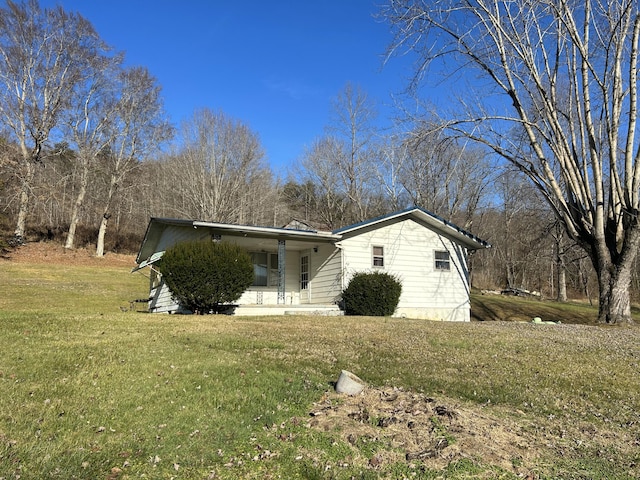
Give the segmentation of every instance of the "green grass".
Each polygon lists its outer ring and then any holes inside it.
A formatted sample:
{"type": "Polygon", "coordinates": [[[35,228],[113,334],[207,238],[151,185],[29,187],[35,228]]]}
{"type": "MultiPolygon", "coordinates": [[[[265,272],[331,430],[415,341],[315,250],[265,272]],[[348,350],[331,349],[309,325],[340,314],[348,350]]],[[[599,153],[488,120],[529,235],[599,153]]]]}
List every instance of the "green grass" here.
{"type": "MultiPolygon", "coordinates": [[[[356,373],[372,385],[392,385],[424,393],[514,421],[545,449],[539,462],[529,467],[536,478],[635,478],[640,464],[640,331],[635,327],[560,326],[497,322],[448,323],[384,318],[173,316],[120,311],[130,300],[146,296],[147,279],[126,269],[14,264],[2,262],[0,274],[0,479],[179,478],[516,478],[498,467],[473,458],[449,464],[442,472],[397,463],[376,470],[359,461],[386,447],[382,441],[347,445],[336,432],[307,428],[310,407],[328,391],[343,367],[356,373]]],[[[559,311],[553,304],[535,303],[536,312],[549,307],[559,311]]],[[[504,302],[499,305],[503,314],[509,307],[504,302]]],[[[513,310],[523,308],[516,298],[513,310]]]]}
{"type": "Polygon", "coordinates": [[[494,321],[498,320],[505,321],[530,322],[534,317],[539,317],[544,321],[549,321],[573,324],[585,324],[592,325],[596,323],[597,317],[597,309],[588,304],[571,302],[561,303],[550,301],[542,301],[537,299],[497,295],[482,295],[478,293],[472,293],[471,297],[472,303],[472,320],[481,321],[494,321]]]}

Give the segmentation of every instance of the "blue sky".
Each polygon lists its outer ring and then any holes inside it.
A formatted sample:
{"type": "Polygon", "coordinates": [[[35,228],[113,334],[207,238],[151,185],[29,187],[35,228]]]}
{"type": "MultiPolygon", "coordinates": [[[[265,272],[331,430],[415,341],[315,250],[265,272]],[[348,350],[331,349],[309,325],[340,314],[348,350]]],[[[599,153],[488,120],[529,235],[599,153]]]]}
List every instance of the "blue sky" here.
{"type": "Polygon", "coordinates": [[[396,59],[383,68],[383,55],[391,37],[388,26],[372,16],[378,11],[378,0],[274,0],[270,1],[186,0],[40,0],[43,7],[60,5],[68,11],[78,12],[90,21],[104,40],[115,48],[126,53],[127,64],[146,66],[162,86],[166,110],[175,124],[191,116],[195,109],[206,107],[222,111],[246,124],[259,135],[268,159],[278,176],[286,177],[286,171],[312,142],[323,133],[330,117],[332,100],[342,91],[348,82],[359,86],[378,103],[381,123],[389,122],[392,96],[403,91],[410,72],[408,59],[396,59]]]}

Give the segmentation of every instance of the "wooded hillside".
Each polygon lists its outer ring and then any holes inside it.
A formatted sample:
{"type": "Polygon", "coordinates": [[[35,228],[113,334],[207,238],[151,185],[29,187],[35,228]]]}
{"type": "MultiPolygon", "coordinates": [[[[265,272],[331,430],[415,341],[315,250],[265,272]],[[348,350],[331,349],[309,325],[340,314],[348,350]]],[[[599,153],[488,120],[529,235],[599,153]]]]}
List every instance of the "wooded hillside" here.
{"type": "MultiPolygon", "coordinates": [[[[162,108],[161,84],[143,67],[125,67],[123,56],[112,49],[82,16],[59,9],[42,10],[36,1],[8,3],[0,12],[0,152],[0,220],[4,247],[45,238],[62,243],[68,248],[93,248],[99,257],[105,252],[136,252],[150,217],[172,217],[265,226],[281,226],[295,218],[323,229],[333,229],[417,204],[492,243],[492,248],[471,256],[472,286],[483,289],[511,289],[537,292],[549,298],[583,297],[598,303],[598,284],[590,258],[566,229],[542,194],[520,171],[490,148],[461,138],[433,115],[408,118],[399,111],[397,128],[392,132],[378,128],[375,103],[363,87],[347,83],[332,102],[333,119],[287,172],[273,170],[259,137],[244,121],[205,105],[181,125],[170,125],[162,108]]],[[[640,285],[636,258],[632,271],[631,292],[637,297],[640,285]]]]}

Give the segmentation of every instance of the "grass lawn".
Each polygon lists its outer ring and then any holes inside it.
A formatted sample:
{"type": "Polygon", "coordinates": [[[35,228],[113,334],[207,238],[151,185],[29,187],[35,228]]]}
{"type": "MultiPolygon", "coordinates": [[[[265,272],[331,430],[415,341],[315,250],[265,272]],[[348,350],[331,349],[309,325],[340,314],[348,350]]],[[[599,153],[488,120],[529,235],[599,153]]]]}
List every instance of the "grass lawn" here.
{"type": "Polygon", "coordinates": [[[433,478],[628,479],[640,477],[640,330],[636,327],[608,327],[576,324],[594,312],[582,305],[559,310],[551,303],[513,301],[512,315],[504,298],[474,298],[474,304],[500,318],[531,319],[533,310],[545,320],[564,320],[560,326],[488,321],[463,324],[384,318],[173,316],[128,312],[129,300],[147,295],[147,279],[124,268],[0,262],[0,479],[75,479],[391,478],[433,478]],[[342,369],[351,370],[367,382],[367,396],[342,398],[331,387],[342,369]],[[414,435],[413,451],[406,453],[407,435],[414,435]],[[425,444],[435,437],[438,446],[425,444]]]}

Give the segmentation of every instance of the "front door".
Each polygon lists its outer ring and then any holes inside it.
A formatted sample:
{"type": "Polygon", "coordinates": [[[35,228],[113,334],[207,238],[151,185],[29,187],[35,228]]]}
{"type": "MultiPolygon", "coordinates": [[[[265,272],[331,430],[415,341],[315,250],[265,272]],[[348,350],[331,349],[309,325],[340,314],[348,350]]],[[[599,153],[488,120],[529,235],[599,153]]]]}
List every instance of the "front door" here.
{"type": "Polygon", "coordinates": [[[310,297],[309,294],[309,273],[310,269],[309,260],[310,258],[308,254],[305,254],[300,256],[300,302],[304,304],[309,302],[310,297]]]}

